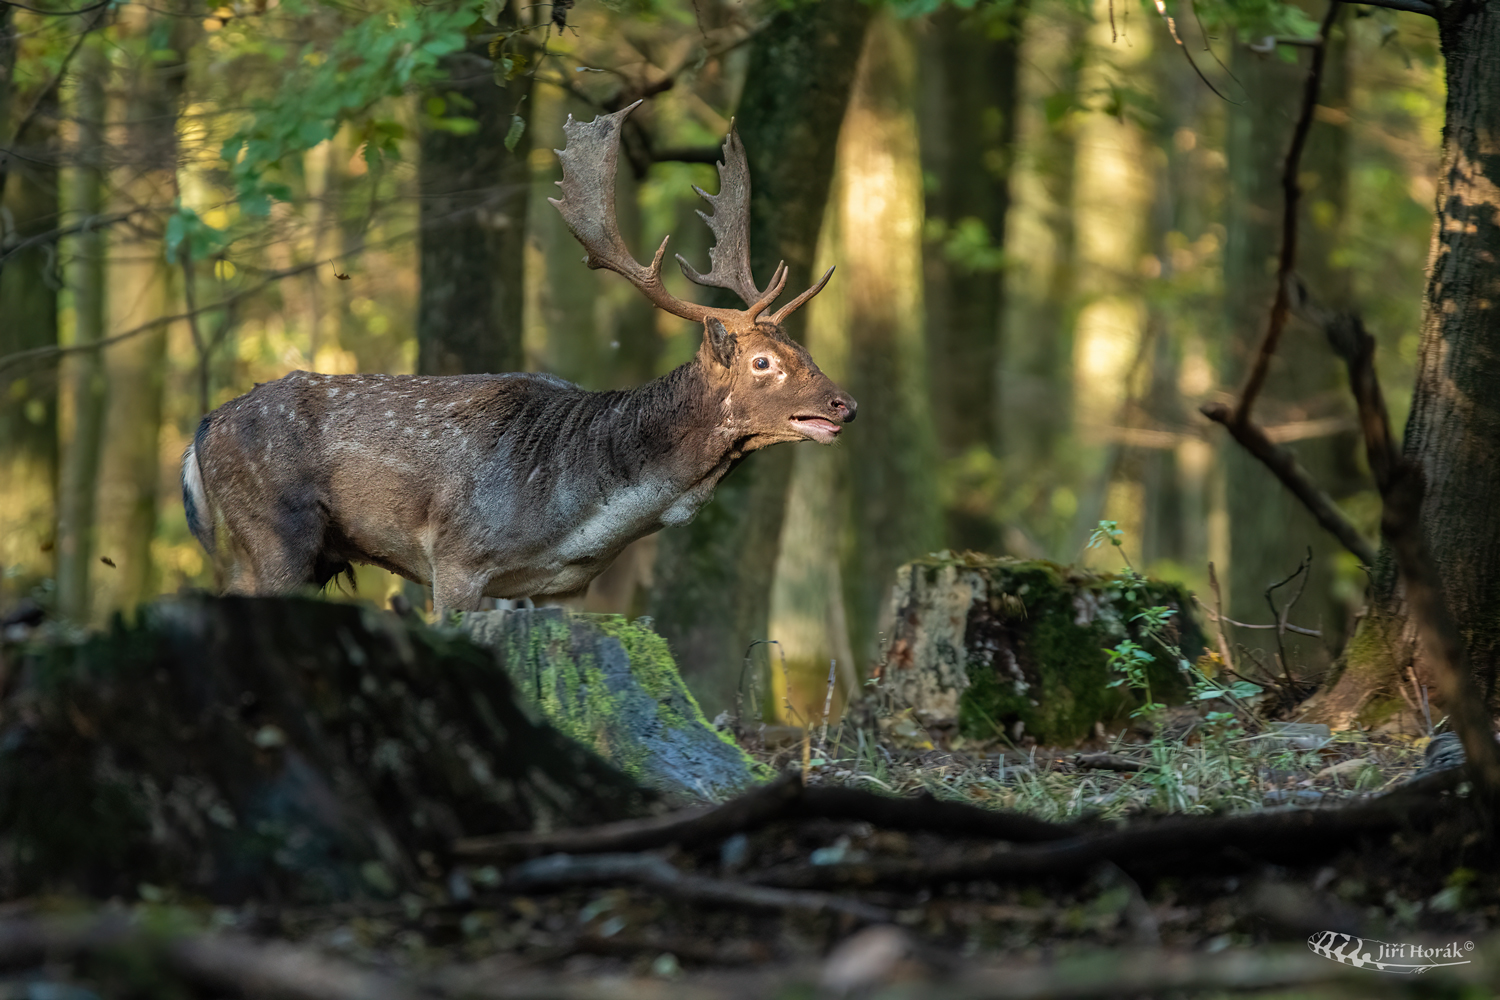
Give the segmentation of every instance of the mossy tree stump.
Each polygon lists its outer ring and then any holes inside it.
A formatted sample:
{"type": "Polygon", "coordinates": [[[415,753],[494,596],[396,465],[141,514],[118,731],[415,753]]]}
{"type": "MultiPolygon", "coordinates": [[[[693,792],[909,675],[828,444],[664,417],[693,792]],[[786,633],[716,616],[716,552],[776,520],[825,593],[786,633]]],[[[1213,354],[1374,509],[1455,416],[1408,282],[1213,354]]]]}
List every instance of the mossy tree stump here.
{"type": "Polygon", "coordinates": [[[493,654],[460,636],[415,625],[371,608],[313,600],[196,597],[159,602],[139,609],[137,623],[76,642],[42,638],[8,653],[11,691],[0,705],[0,898],[53,889],[134,898],[142,882],[224,902],[255,898],[305,903],[395,894],[419,879],[444,877],[448,848],[457,837],[587,823],[643,813],[654,796],[559,732],[531,718],[493,654]]]}
{"type": "Polygon", "coordinates": [[[493,649],[521,693],[555,726],[643,784],[679,799],[718,800],[754,785],[761,771],[730,737],[710,725],[681,678],[665,641],[643,621],[631,622],[617,615],[577,614],[551,609],[483,612],[466,615],[462,626],[477,643],[493,649]]]}
{"type": "Polygon", "coordinates": [[[1118,724],[1140,700],[1124,685],[1112,687],[1107,650],[1129,637],[1157,658],[1149,670],[1153,698],[1170,704],[1184,700],[1188,688],[1171,655],[1143,634],[1135,616],[1147,607],[1172,607],[1169,638],[1191,662],[1203,653],[1203,637],[1190,615],[1189,595],[1179,584],[1092,573],[1051,563],[967,554],[961,557],[931,557],[899,568],[882,629],[890,637],[881,680],[899,704],[912,706],[921,722],[932,727],[956,727],[959,734],[972,739],[1033,737],[1043,744],[1070,744],[1090,735],[1096,723],[1118,724]]]}

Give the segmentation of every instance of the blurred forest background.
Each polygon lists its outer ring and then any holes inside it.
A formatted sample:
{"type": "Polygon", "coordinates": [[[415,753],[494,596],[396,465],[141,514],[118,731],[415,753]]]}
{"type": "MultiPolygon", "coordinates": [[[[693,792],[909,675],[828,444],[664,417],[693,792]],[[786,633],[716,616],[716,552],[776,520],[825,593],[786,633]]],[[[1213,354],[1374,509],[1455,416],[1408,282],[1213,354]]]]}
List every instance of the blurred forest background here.
{"type": "MultiPolygon", "coordinates": [[[[741,2],[737,0],[583,0],[579,3],[241,0],[216,8],[197,0],[0,3],[0,609],[29,595],[65,619],[95,625],[153,595],[214,584],[206,555],[187,532],[177,481],[180,456],[204,412],[295,368],[331,372],[548,371],[593,389],[637,385],[689,359],[701,331],[653,309],[620,277],[584,268],[581,250],[550,205],[563,122],[648,98],[630,120],[619,195],[621,223],[639,258],[671,232],[674,250],[704,268],[709,240],[691,184],[715,191],[718,145],[735,118],[752,162],[756,276],[787,257],[796,289],[831,263],[839,271],[791,330],[861,407],[840,446],[780,448],[752,456],[692,525],[641,540],[591,589],[588,609],[652,615],[711,712],[725,703],[750,640],[773,638],[817,702],[830,659],[862,668],[878,656],[880,607],[897,565],[926,552],[969,549],[1118,568],[1116,552],[1084,546],[1100,519],[1117,521],[1134,565],[1208,595],[1213,562],[1230,618],[1269,623],[1265,591],[1312,553],[1312,573],[1293,620],[1322,637],[1288,637],[1288,659],[1313,676],[1337,655],[1365,598],[1366,573],[1259,464],[1198,413],[1200,403],[1231,398],[1265,325],[1280,234],[1280,172],[1299,105],[1315,11],[1268,0],[1170,4],[1101,0],[741,2]]],[[[1418,14],[1350,6],[1336,22],[1306,155],[1300,271],[1326,303],[1357,304],[1379,343],[1379,370],[1399,428],[1412,390],[1441,146],[1443,79],[1435,22],[1418,14]]],[[[1258,411],[1368,538],[1380,517],[1341,368],[1318,330],[1292,321],[1258,411]]],[[[357,597],[383,603],[402,581],[361,566],[357,597]]],[[[680,297],[705,296],[672,269],[667,282],[680,297]]]]}

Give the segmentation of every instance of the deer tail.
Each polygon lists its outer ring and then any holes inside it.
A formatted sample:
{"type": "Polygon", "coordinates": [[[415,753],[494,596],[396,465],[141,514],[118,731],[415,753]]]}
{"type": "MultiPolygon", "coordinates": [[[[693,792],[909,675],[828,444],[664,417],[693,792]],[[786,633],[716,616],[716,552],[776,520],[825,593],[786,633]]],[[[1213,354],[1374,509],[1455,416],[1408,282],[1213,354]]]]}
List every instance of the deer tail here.
{"type": "Polygon", "coordinates": [[[183,457],[181,480],[187,524],[191,533],[210,554],[215,550],[214,527],[203,482],[199,454],[210,425],[210,418],[206,416],[201,422],[183,457]]]}

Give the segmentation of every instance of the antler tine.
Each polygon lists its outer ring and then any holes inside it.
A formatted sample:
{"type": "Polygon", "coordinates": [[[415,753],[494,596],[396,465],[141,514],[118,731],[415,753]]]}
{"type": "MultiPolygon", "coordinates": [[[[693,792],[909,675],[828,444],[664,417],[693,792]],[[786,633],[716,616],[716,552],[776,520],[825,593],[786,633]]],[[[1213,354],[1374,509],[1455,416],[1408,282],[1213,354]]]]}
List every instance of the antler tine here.
{"type": "Polygon", "coordinates": [[[722,288],[735,292],[748,306],[755,307],[763,295],[755,284],[750,264],[749,224],[750,220],[750,179],[745,151],[732,121],[723,145],[723,161],[717,165],[719,180],[719,194],[711,195],[695,185],[694,190],[712,207],[712,216],[700,210],[698,214],[714,233],[715,244],[709,251],[711,270],[706,275],[697,271],[679,254],[677,259],[685,276],[697,284],[722,288]]]}
{"type": "Polygon", "coordinates": [[[566,149],[556,151],[563,168],[563,179],[558,182],[563,197],[548,199],[561,213],[569,229],[586,250],[588,267],[610,269],[630,280],[654,305],[682,318],[702,322],[717,310],[675,298],[663,285],[660,271],[668,240],[664,240],[649,267],[643,267],[635,259],[620,236],[616,219],[615,184],[621,127],[626,116],[643,102],[638,101],[617,112],[596,117],[592,122],[575,121],[570,115],[564,127],[566,149]]]}
{"type": "Polygon", "coordinates": [[[750,305],[746,312],[750,318],[755,319],[779,296],[784,288],[789,276],[789,267],[781,260],[773,274],[771,283],[763,294],[750,305]]]}
{"type": "Polygon", "coordinates": [[[778,325],[784,322],[786,318],[819,293],[827,284],[835,270],[835,266],[831,266],[816,284],[803,292],[772,315],[769,319],[770,323],[778,325]]]}

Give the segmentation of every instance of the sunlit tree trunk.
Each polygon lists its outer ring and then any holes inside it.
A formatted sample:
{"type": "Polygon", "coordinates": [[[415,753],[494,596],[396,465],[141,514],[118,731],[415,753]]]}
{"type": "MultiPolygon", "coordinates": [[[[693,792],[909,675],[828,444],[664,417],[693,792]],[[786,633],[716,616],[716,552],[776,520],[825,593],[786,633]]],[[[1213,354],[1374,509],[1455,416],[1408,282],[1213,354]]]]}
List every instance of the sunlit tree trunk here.
{"type": "MultiPolygon", "coordinates": [[[[89,620],[95,510],[107,383],[101,352],[88,350],[64,360],[72,410],[71,435],[63,454],[58,503],[57,556],[58,613],[77,622],[89,620]]],[[[102,46],[89,42],[80,50],[74,112],[78,127],[76,159],[70,180],[70,218],[86,219],[100,215],[104,205],[103,153],[104,149],[105,88],[109,67],[102,46]]],[[[71,240],[68,282],[73,301],[75,346],[99,341],[105,331],[105,239],[98,229],[88,229],[71,240]]]]}
{"type": "Polygon", "coordinates": [[[1027,128],[1029,197],[1023,204],[1035,218],[1033,238],[1043,251],[1012,262],[1005,347],[1002,351],[1000,450],[1004,471],[1002,500],[1018,512],[1007,546],[1018,554],[1045,554],[1067,559],[1064,541],[1076,501],[1069,462],[1072,421],[1072,356],[1077,310],[1077,234],[1074,208],[1078,150],[1077,131],[1082,118],[1081,70],[1088,49],[1086,17],[1051,7],[1048,18],[1032,18],[1021,59],[1031,69],[1023,75],[1020,110],[1032,116],[1027,128]]]}
{"type": "MultiPolygon", "coordinates": [[[[156,325],[105,350],[108,389],[97,502],[96,555],[114,565],[101,567],[91,612],[96,620],[114,610],[129,610],[156,590],[151,551],[156,526],[163,464],[160,444],[168,326],[156,325]]],[[[150,45],[149,13],[129,7],[120,17],[123,90],[118,101],[111,101],[112,146],[124,160],[112,172],[111,196],[116,211],[149,206],[158,224],[170,212],[177,193],[177,111],[186,69],[180,61],[160,61],[150,45]]],[[[148,231],[123,228],[113,230],[108,244],[107,309],[111,334],[129,332],[172,313],[176,299],[176,270],[167,262],[163,243],[148,231]]]]}
{"type": "MultiPolygon", "coordinates": [[[[1442,167],[1427,286],[1416,385],[1405,433],[1404,451],[1425,473],[1426,489],[1420,520],[1449,608],[1463,637],[1481,691],[1494,705],[1500,647],[1500,467],[1500,263],[1500,4],[1439,4],[1438,21],[1446,67],[1447,94],[1442,167]]],[[[1419,684],[1435,684],[1416,650],[1390,554],[1382,551],[1369,594],[1369,608],[1347,650],[1344,671],[1321,700],[1318,711],[1323,719],[1341,725],[1406,683],[1410,694],[1412,670],[1419,684]]]]}
{"type": "Polygon", "coordinates": [[[840,220],[848,286],[848,388],[861,404],[861,420],[850,431],[848,443],[851,536],[846,555],[847,610],[856,656],[868,662],[876,653],[875,624],[897,565],[940,546],[941,522],[936,479],[936,451],[923,346],[921,290],[922,183],[915,122],[915,54],[908,35],[888,16],[872,25],[840,141],[840,220]]]}
{"type": "MultiPolygon", "coordinates": [[[[1236,44],[1232,66],[1248,97],[1243,104],[1228,109],[1229,190],[1224,284],[1229,338],[1222,373],[1224,385],[1238,386],[1262,339],[1274,290],[1275,257],[1280,246],[1283,197],[1280,176],[1302,97],[1308,55],[1291,64],[1236,44]]],[[[1298,625],[1324,628],[1332,642],[1343,632],[1347,611],[1335,595],[1336,561],[1344,550],[1260,463],[1237,446],[1223,444],[1229,535],[1227,614],[1242,622],[1270,622],[1265,589],[1292,574],[1311,547],[1312,575],[1292,617],[1298,625]]],[[[1255,412],[1262,424],[1308,427],[1307,436],[1287,441],[1303,465],[1336,498],[1357,488],[1356,443],[1351,431],[1331,433],[1307,422],[1346,419],[1351,411],[1340,367],[1321,333],[1294,322],[1282,338],[1255,412]]],[[[1334,111],[1315,120],[1302,163],[1303,206],[1299,226],[1298,271],[1316,296],[1334,306],[1348,301],[1348,273],[1333,263],[1346,213],[1348,172],[1346,128],[1328,122],[1348,105],[1347,45],[1341,27],[1334,27],[1319,104],[1334,111]]],[[[1326,648],[1319,640],[1288,634],[1282,639],[1293,672],[1328,662],[1326,648]]],[[[1273,633],[1244,631],[1235,637],[1249,648],[1258,648],[1265,664],[1274,668],[1277,646],[1273,633]]],[[[1278,606],[1290,597],[1290,589],[1276,592],[1278,606]]]]}
{"type": "MultiPolygon", "coordinates": [[[[788,288],[804,288],[814,280],[811,268],[833,168],[836,142],[871,8],[860,0],[826,0],[777,12],[752,43],[737,120],[752,175],[752,266],[759,281],[766,281],[779,259],[790,268],[788,288]]],[[[661,532],[650,610],[661,633],[669,639],[685,679],[710,715],[732,705],[745,650],[751,640],[766,637],[771,587],[791,470],[792,450],[785,446],[756,454],[720,484],[715,500],[700,511],[693,525],[661,532]]],[[[806,310],[787,323],[790,335],[802,336],[806,310]]]]}
{"type": "MultiPolygon", "coordinates": [[[[998,453],[1000,409],[999,389],[1005,280],[1001,252],[1004,247],[1016,129],[1021,8],[982,7],[969,12],[946,6],[932,17],[920,41],[922,167],[927,180],[926,224],[930,232],[924,248],[925,325],[934,417],[941,454],[952,465],[973,452],[992,464],[998,453]]],[[[995,495],[954,472],[948,477],[959,484],[945,513],[947,543],[954,548],[996,552],[1000,546],[995,495]]]]}
{"type": "MultiPolygon", "coordinates": [[[[0,152],[0,253],[7,257],[0,265],[0,355],[57,344],[57,303],[56,246],[51,240],[20,250],[19,244],[58,225],[58,171],[56,167],[56,94],[18,91],[13,83],[15,30],[9,8],[0,17],[0,89],[10,93],[0,106],[0,139],[21,155],[0,152]]],[[[57,369],[55,363],[41,363],[21,369],[0,380],[0,608],[50,575],[57,460],[57,369]]]]}
{"type": "MultiPolygon", "coordinates": [[[[533,77],[523,74],[504,86],[496,86],[494,68],[482,43],[445,60],[451,78],[437,91],[461,96],[470,106],[451,101],[442,114],[475,119],[479,128],[465,135],[429,125],[422,130],[419,174],[420,204],[421,289],[417,321],[419,373],[440,375],[518,371],[523,365],[523,286],[531,139],[528,128],[509,150],[505,144],[515,117],[528,118],[533,77]]],[[[514,26],[513,7],[501,24],[514,26]]]]}

